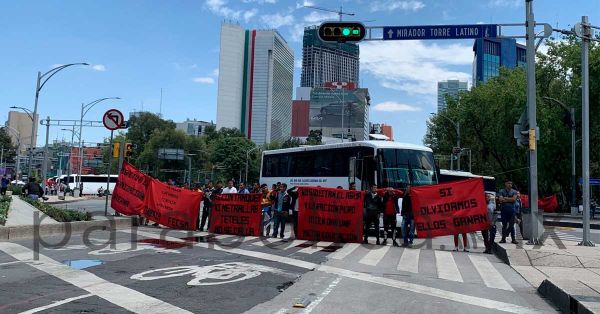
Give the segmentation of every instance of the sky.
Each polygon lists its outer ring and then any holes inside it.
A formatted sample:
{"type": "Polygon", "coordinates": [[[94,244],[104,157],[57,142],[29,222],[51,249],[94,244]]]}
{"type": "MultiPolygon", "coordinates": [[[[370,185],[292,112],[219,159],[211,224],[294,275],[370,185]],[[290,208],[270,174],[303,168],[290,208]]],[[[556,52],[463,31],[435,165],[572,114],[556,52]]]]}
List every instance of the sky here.
{"type": "MultiPolygon", "coordinates": [[[[117,108],[128,116],[131,111],[151,111],[177,122],[188,118],[216,122],[220,33],[220,25],[225,21],[236,22],[248,29],[278,29],[295,53],[294,88],[299,86],[303,28],[327,20],[338,20],[338,14],[304,7],[313,6],[335,10],[342,6],[344,11],[356,14],[343,19],[362,21],[368,26],[433,25],[441,24],[524,23],[525,0],[459,0],[455,1],[425,0],[361,0],[351,1],[329,0],[106,0],[102,1],[82,0],[0,0],[0,111],[2,122],[7,120],[10,105],[33,109],[37,71],[45,72],[57,65],[86,61],[90,66],[70,67],[53,76],[41,91],[39,101],[40,118],[79,120],[81,104],[105,97],[120,97],[122,100],[102,102],[89,111],[84,120],[100,120],[107,109],[117,108]]],[[[438,40],[434,41],[373,41],[360,43],[360,85],[369,89],[371,100],[370,121],[376,123],[385,123],[393,126],[395,141],[421,144],[426,131],[426,121],[437,108],[437,81],[452,79],[471,80],[473,56],[473,40],[438,40]]],[[[600,25],[600,0],[534,0],[535,21],[565,30],[580,21],[582,15],[588,15],[592,24],[600,25]]],[[[103,128],[84,128],[83,137],[86,142],[101,142],[111,133],[103,128]]],[[[70,140],[71,133],[52,126],[49,140],[70,140]]],[[[524,35],[524,27],[505,27],[502,34],[524,35]]],[[[38,145],[43,145],[46,128],[39,128],[38,145]]]]}

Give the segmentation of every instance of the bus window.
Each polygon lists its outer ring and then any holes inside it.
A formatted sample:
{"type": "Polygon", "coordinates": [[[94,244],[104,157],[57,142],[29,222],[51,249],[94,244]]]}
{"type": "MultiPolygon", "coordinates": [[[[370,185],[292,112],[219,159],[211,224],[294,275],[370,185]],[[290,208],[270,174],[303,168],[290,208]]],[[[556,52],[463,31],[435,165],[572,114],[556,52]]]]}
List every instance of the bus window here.
{"type": "Polygon", "coordinates": [[[379,149],[380,159],[381,185],[386,187],[401,188],[405,188],[408,183],[416,186],[434,184],[437,182],[435,174],[435,169],[432,155],[430,152],[398,149],[379,149]]]}

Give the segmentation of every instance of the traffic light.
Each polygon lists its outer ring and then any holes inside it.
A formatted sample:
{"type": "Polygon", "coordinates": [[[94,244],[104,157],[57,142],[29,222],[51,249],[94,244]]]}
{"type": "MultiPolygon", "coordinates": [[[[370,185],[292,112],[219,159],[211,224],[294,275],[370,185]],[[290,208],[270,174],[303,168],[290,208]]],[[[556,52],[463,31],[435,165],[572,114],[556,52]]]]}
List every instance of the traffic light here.
{"type": "Polygon", "coordinates": [[[120,143],[118,142],[114,143],[113,142],[112,151],[112,157],[117,158],[119,157],[120,149],[120,143]]]}
{"type": "Polygon", "coordinates": [[[365,26],[359,22],[323,22],[319,27],[319,36],[322,41],[329,42],[358,42],[364,39],[366,32],[365,26]]]}
{"type": "Polygon", "coordinates": [[[527,147],[529,144],[529,125],[527,117],[527,111],[524,111],[520,117],[517,123],[517,124],[514,125],[513,134],[518,146],[521,147],[527,147]]]}
{"type": "Polygon", "coordinates": [[[125,152],[125,157],[130,157],[133,153],[134,148],[134,144],[130,143],[126,143],[125,152]]]}

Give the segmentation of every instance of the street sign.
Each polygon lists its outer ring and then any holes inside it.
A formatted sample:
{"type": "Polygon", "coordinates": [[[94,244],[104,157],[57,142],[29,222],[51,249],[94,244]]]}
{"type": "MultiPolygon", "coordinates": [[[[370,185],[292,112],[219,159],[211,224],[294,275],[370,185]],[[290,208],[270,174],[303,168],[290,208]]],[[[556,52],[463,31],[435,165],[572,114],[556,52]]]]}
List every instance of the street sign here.
{"type": "MultiPolygon", "coordinates": [[[[600,178],[590,178],[589,181],[591,186],[600,186],[600,178]]],[[[579,178],[579,184],[583,184],[583,178],[579,178]]]]}
{"type": "Polygon", "coordinates": [[[497,37],[497,31],[498,25],[494,24],[473,24],[469,25],[436,25],[414,26],[391,26],[383,27],[383,40],[415,40],[438,39],[466,39],[489,38],[497,37]]]}
{"type": "Polygon", "coordinates": [[[184,158],[185,154],[183,149],[176,149],[162,148],[158,150],[158,159],[175,160],[184,160],[184,158]]]}
{"type": "Polygon", "coordinates": [[[106,128],[112,131],[122,128],[123,125],[125,121],[123,114],[118,110],[116,109],[110,109],[104,114],[103,119],[103,123],[106,128]]]}

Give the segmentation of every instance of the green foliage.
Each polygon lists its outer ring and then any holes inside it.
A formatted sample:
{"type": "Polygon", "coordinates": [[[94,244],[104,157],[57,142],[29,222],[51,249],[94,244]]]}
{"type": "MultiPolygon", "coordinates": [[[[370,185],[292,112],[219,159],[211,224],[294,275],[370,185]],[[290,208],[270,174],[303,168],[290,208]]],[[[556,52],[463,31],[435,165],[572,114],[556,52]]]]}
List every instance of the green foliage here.
{"type": "Polygon", "coordinates": [[[12,194],[15,195],[21,195],[22,193],[22,187],[15,185],[9,185],[7,191],[12,191],[12,194]]]}
{"type": "Polygon", "coordinates": [[[303,142],[298,138],[291,138],[282,143],[281,149],[282,148],[291,148],[298,147],[301,145],[303,145],[303,142]]]}
{"type": "Polygon", "coordinates": [[[141,167],[139,154],[145,150],[145,146],[150,140],[154,133],[159,130],[163,131],[175,129],[175,122],[164,120],[155,114],[147,112],[143,112],[130,118],[130,126],[127,130],[126,137],[127,141],[136,145],[137,147],[133,154],[130,161],[138,167],[141,167]]]}
{"type": "Polygon", "coordinates": [[[244,178],[246,161],[246,153],[255,146],[250,140],[245,137],[223,137],[215,142],[214,149],[214,153],[212,156],[212,163],[224,168],[220,173],[219,178],[226,180],[244,178]]]}
{"type": "Polygon", "coordinates": [[[310,130],[309,133],[308,137],[306,139],[306,144],[309,145],[321,145],[322,143],[322,131],[320,130],[310,130]]]}
{"type": "Polygon", "coordinates": [[[21,197],[21,199],[27,202],[35,207],[50,217],[59,222],[85,221],[89,221],[92,220],[92,215],[88,212],[80,212],[75,210],[65,209],[61,209],[45,203],[38,201],[31,200],[26,197],[21,197]]]}
{"type": "Polygon", "coordinates": [[[7,217],[10,206],[10,201],[11,203],[12,199],[10,196],[2,196],[0,199],[0,225],[4,225],[6,222],[7,217]]]}
{"type": "Polygon", "coordinates": [[[9,132],[6,127],[0,127],[0,145],[4,150],[4,154],[3,158],[5,159],[5,162],[9,162],[11,163],[15,161],[16,151],[16,147],[12,142],[9,132]]]}

